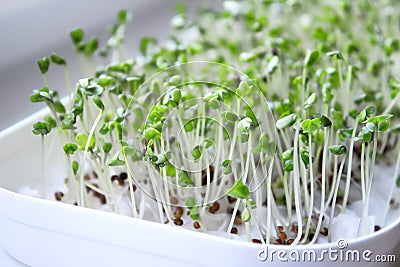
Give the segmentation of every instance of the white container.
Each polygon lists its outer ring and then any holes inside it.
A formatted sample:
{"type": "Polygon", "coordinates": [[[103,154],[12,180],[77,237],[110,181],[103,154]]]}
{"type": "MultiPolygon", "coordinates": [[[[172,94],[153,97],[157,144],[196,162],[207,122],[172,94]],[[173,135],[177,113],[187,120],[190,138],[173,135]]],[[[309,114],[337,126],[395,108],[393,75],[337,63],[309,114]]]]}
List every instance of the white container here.
{"type": "MultiPolygon", "coordinates": [[[[272,245],[268,247],[269,258],[265,261],[260,261],[258,257],[265,257],[258,252],[263,249],[261,245],[237,241],[132,218],[23,195],[16,192],[22,188],[39,189],[44,181],[40,180],[40,137],[31,134],[32,124],[43,117],[46,111],[41,111],[0,133],[0,168],[1,172],[0,185],[0,242],[5,251],[20,262],[36,267],[71,266],[151,266],[277,266],[285,264],[279,257],[296,266],[308,266],[313,263],[331,266],[335,261],[341,265],[362,266],[380,266],[375,262],[365,262],[363,256],[374,260],[376,255],[396,254],[399,262],[400,218],[385,228],[367,237],[348,241],[348,247],[339,250],[336,244],[319,244],[311,246],[293,247],[272,245]],[[317,262],[301,261],[301,257],[313,253],[307,250],[313,250],[317,258],[317,262]],[[353,250],[358,250],[360,261],[346,261],[346,255],[350,255],[353,250]],[[336,261],[322,250],[336,249],[339,257],[336,261]],[[290,258],[300,256],[300,261],[295,263],[290,258]],[[322,262],[318,261],[322,254],[326,259],[322,262]],[[340,255],[344,256],[341,261],[340,255]]],[[[53,189],[62,184],[62,155],[58,155],[47,140],[46,177],[53,176],[46,182],[49,197],[53,189]]],[[[381,266],[398,266],[394,263],[386,263],[381,266]]]]}

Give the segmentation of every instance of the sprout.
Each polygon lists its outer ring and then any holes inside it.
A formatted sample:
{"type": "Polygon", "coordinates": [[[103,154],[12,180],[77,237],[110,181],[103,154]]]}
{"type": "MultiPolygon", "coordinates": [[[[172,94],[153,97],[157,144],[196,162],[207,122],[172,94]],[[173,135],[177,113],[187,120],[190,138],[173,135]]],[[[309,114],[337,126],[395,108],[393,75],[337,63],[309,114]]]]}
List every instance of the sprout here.
{"type": "MultiPolygon", "coordinates": [[[[30,102],[47,104],[51,112],[41,122],[35,124],[32,131],[43,138],[55,129],[67,165],[67,185],[70,195],[80,206],[97,207],[93,201],[99,193],[106,209],[121,214],[128,201],[133,217],[140,218],[150,208],[159,211],[149,216],[162,223],[169,222],[207,232],[208,216],[216,216],[210,210],[219,209],[219,203],[233,212],[221,215],[221,226],[230,217],[227,232],[228,238],[244,228],[234,228],[235,223],[244,223],[247,240],[258,239],[266,246],[283,236],[277,226],[297,227],[296,231],[287,231],[284,244],[310,244],[321,241],[320,232],[326,222],[322,219],[330,214],[328,241],[338,207],[341,213],[353,208],[354,201],[361,201],[359,236],[368,234],[368,218],[373,215],[368,209],[375,173],[375,164],[400,165],[399,149],[400,83],[395,75],[398,66],[394,63],[400,47],[393,24],[396,12],[380,16],[378,10],[397,10],[398,6],[378,1],[376,10],[364,4],[333,3],[329,5],[323,2],[316,4],[281,1],[278,6],[266,1],[225,1],[223,10],[204,10],[190,22],[186,6],[179,4],[171,23],[176,30],[168,40],[161,42],[152,37],[143,38],[138,44],[142,57],[125,60],[124,39],[131,15],[125,10],[119,11],[115,23],[108,28],[109,37],[101,48],[97,38],[87,38],[79,27],[69,33],[86,75],[78,81],[72,93],[69,84],[66,59],[54,53],[37,61],[45,86],[32,92],[30,102]],[[51,90],[46,79],[51,63],[64,68],[70,99],[67,103],[60,101],[57,91],[51,90]],[[297,17],[310,18],[311,23],[304,20],[293,23],[297,17]],[[143,191],[151,195],[149,199],[141,197],[143,191]],[[198,58],[218,63],[197,62],[198,58]],[[274,18],[274,25],[269,25],[268,18],[274,18]],[[365,14],[351,18],[350,13],[365,14]],[[95,62],[104,62],[102,66],[94,66],[95,62]],[[265,208],[267,219],[261,217],[265,208]],[[142,200],[136,205],[137,196],[142,200]],[[185,207],[173,207],[185,203],[185,207]]],[[[398,176],[396,172],[392,181],[391,198],[398,176]]],[[[389,212],[390,198],[385,209],[389,212]]]]}

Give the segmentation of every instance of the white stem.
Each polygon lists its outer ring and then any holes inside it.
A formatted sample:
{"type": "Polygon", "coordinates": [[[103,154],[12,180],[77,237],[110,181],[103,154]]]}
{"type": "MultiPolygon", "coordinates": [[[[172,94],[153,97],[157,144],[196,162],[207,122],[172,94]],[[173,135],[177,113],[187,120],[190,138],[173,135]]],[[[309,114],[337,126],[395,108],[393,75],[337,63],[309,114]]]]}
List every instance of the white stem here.
{"type": "Polygon", "coordinates": [[[322,224],[322,220],[324,216],[325,206],[325,193],[326,187],[325,189],[326,183],[326,160],[327,154],[328,142],[329,134],[326,133],[330,131],[329,130],[325,130],[324,146],[323,150],[322,163],[322,180],[321,185],[322,183],[321,190],[321,201],[320,212],[317,225],[313,238],[310,242],[310,244],[311,244],[315,243],[319,235],[322,224]]]}
{"type": "Polygon", "coordinates": [[[343,205],[341,211],[342,214],[345,210],[347,205],[351,179],[353,154],[354,143],[354,139],[356,132],[358,124],[358,121],[356,120],[352,134],[349,149],[349,156],[348,160],[347,169],[346,186],[343,201],[343,205]]]}
{"type": "Polygon", "coordinates": [[[301,207],[300,190],[299,163],[298,150],[299,128],[300,127],[296,127],[294,139],[294,145],[293,162],[294,166],[293,170],[294,190],[294,194],[296,210],[296,214],[298,227],[298,232],[296,237],[291,246],[297,245],[299,242],[301,238],[302,234],[302,227],[303,229],[302,222],[301,207]]]}

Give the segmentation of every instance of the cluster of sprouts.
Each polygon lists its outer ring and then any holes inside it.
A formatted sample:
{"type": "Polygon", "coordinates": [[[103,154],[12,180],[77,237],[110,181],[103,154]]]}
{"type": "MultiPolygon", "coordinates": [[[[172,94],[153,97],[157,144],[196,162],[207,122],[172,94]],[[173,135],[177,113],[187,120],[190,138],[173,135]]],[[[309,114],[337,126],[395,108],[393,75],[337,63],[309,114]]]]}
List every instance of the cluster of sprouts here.
{"type": "Polygon", "coordinates": [[[97,39],[85,40],[82,28],[70,32],[73,44],[86,69],[92,70],[90,77],[79,80],[65,102],[60,100],[57,92],[50,89],[46,78],[50,65],[64,66],[68,88],[70,87],[66,60],[56,54],[40,59],[38,64],[46,86],[33,92],[31,102],[45,102],[50,110],[49,115],[33,125],[33,133],[42,136],[42,154],[45,136],[53,131],[59,136],[66,163],[67,191],[55,193],[56,199],[84,207],[97,208],[131,216],[210,233],[223,232],[229,237],[242,234],[247,241],[268,244],[311,244],[331,240],[332,222],[355,202],[361,201],[362,207],[357,236],[371,234],[369,218],[372,186],[377,173],[374,166],[394,166],[392,176],[383,178],[389,180],[384,214],[372,227],[384,226],[387,214],[399,200],[395,193],[399,184],[400,150],[400,82],[397,76],[400,62],[394,59],[400,54],[399,25],[392,22],[398,20],[399,3],[392,1],[286,1],[253,0],[249,1],[225,1],[221,10],[201,9],[195,20],[189,17],[183,4],[177,6],[177,14],[170,20],[175,32],[171,38],[160,44],[153,38],[143,38],[140,44],[141,56],[134,59],[124,59],[121,54],[126,27],[130,16],[126,11],[121,11],[104,48],[99,49],[97,39]],[[92,67],[96,53],[111,61],[108,65],[92,67]]]}

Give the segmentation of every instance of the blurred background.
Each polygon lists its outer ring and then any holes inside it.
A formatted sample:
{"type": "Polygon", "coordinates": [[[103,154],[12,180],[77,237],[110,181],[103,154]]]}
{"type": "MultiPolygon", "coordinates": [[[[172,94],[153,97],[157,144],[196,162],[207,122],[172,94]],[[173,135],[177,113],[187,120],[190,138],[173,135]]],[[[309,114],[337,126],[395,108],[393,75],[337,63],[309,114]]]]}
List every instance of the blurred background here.
{"type": "MultiPolygon", "coordinates": [[[[143,36],[156,37],[161,41],[166,39],[170,32],[170,19],[174,13],[176,3],[180,2],[188,4],[189,13],[193,14],[195,7],[200,5],[205,6],[216,5],[216,1],[208,0],[197,1],[193,0],[180,1],[176,0],[120,0],[116,1],[106,0],[60,0],[56,1],[52,0],[0,0],[0,110],[0,130],[4,129],[45,106],[41,104],[33,104],[28,101],[33,89],[38,89],[43,87],[42,77],[36,63],[38,59],[55,52],[67,59],[71,78],[71,84],[74,85],[78,79],[82,77],[82,70],[74,51],[69,35],[70,31],[80,27],[85,31],[85,38],[96,37],[100,40],[99,47],[104,46],[104,41],[108,36],[107,27],[116,21],[118,11],[122,9],[128,10],[134,15],[127,32],[126,49],[134,56],[138,54],[139,41],[143,36]]],[[[56,66],[51,66],[48,75],[50,89],[59,91],[62,96],[68,92],[65,87],[64,73],[62,67],[56,66]]]]}

